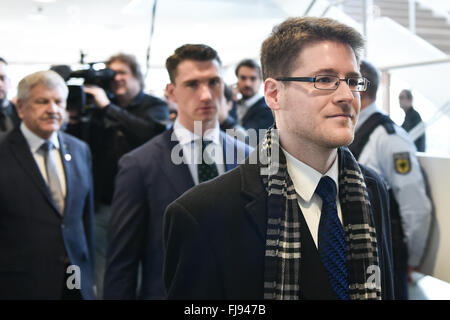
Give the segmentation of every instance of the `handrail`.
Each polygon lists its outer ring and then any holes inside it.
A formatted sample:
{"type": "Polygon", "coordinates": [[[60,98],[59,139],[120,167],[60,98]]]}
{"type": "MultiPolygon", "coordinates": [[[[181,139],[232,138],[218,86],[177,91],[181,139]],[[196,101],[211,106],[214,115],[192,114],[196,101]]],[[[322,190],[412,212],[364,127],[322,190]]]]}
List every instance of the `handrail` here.
{"type": "Polygon", "coordinates": [[[380,72],[381,71],[387,71],[395,69],[399,69],[413,67],[429,65],[433,64],[448,63],[450,62],[450,55],[445,58],[432,60],[416,62],[409,63],[403,64],[391,65],[389,66],[379,67],[380,72]]]}
{"type": "Polygon", "coordinates": [[[330,8],[338,5],[341,4],[345,3],[348,0],[337,0],[332,3],[330,3],[322,13],[320,17],[324,17],[327,12],[328,12],[330,8]]]}
{"type": "Polygon", "coordinates": [[[312,0],[305,12],[303,16],[307,16],[312,8],[315,4],[317,0],[312,0]]]}

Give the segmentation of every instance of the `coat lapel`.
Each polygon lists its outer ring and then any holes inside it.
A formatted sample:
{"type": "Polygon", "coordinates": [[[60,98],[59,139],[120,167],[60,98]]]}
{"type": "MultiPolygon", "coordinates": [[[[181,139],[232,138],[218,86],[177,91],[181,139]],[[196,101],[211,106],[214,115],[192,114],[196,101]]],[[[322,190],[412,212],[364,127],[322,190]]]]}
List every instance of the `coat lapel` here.
{"type": "Polygon", "coordinates": [[[171,140],[173,129],[171,129],[163,133],[164,139],[160,140],[159,147],[162,149],[160,153],[161,157],[161,162],[162,164],[161,169],[166,176],[168,181],[176,191],[180,195],[190,188],[194,187],[194,182],[188,166],[184,163],[179,164],[175,164],[172,160],[172,152],[175,152],[177,156],[182,156],[183,153],[177,140],[171,140]],[[179,153],[176,152],[180,148],[179,153]]]}
{"type": "Polygon", "coordinates": [[[241,192],[243,196],[244,201],[246,201],[245,208],[248,218],[254,226],[258,234],[262,241],[265,241],[267,224],[267,207],[266,209],[267,196],[259,173],[260,167],[255,164],[250,165],[246,163],[239,167],[241,172],[242,182],[241,192]]]}
{"type": "Polygon", "coordinates": [[[41,173],[31,152],[28,143],[22,133],[20,127],[16,127],[12,133],[11,131],[11,146],[12,152],[16,158],[17,162],[28,175],[37,188],[48,201],[51,206],[58,212],[59,212],[54,204],[52,199],[50,195],[50,192],[44,179],[41,174],[41,173]]]}

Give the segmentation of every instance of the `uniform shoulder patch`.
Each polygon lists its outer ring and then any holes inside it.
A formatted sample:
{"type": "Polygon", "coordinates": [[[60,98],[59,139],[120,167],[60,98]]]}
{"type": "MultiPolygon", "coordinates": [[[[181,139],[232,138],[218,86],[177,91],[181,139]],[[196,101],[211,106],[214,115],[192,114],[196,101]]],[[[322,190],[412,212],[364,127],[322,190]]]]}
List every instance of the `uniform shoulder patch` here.
{"type": "Polygon", "coordinates": [[[394,163],[395,171],[400,174],[406,174],[410,172],[411,170],[411,165],[410,156],[409,152],[402,152],[400,153],[396,153],[393,155],[394,159],[394,163]]]}

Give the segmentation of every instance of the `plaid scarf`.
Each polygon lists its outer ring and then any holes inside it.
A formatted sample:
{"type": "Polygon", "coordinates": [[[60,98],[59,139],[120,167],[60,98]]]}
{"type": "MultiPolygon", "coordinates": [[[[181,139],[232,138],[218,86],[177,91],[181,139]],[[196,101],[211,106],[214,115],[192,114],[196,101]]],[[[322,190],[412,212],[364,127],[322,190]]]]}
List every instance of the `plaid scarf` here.
{"type": "MultiPolygon", "coordinates": [[[[260,146],[261,175],[268,195],[268,215],[266,241],[264,283],[264,299],[287,300],[299,300],[301,289],[299,285],[300,281],[301,247],[300,221],[299,217],[301,213],[293,183],[287,171],[286,160],[284,155],[279,146],[278,130],[270,128],[260,146]]],[[[343,224],[346,240],[349,277],[349,287],[350,299],[381,299],[381,289],[379,283],[375,284],[368,281],[370,270],[379,270],[375,229],[373,224],[369,199],[363,176],[357,163],[350,151],[346,148],[338,148],[339,168],[339,197],[343,217],[343,224]]]]}

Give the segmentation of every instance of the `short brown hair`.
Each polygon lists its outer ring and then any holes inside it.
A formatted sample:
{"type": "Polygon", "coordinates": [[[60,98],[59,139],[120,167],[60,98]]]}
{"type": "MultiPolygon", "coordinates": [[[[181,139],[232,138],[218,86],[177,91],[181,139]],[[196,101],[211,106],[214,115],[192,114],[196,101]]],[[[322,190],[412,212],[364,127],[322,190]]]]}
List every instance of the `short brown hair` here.
{"type": "Polygon", "coordinates": [[[144,78],[138,62],[135,56],[131,54],[119,53],[117,54],[112,56],[106,61],[106,65],[109,67],[110,64],[116,61],[119,61],[128,65],[133,75],[139,82],[141,90],[144,88],[144,78]]]}
{"type": "Polygon", "coordinates": [[[263,77],[264,80],[270,77],[288,76],[293,67],[302,48],[306,45],[321,41],[335,41],[349,45],[354,51],[357,61],[359,61],[359,51],[364,45],[364,41],[360,33],[348,26],[329,18],[303,17],[305,18],[289,18],[280,24],[274,27],[271,34],[263,43],[261,49],[261,62],[263,77]]]}
{"type": "Polygon", "coordinates": [[[185,60],[203,61],[216,60],[221,66],[221,61],[216,51],[212,48],[206,45],[202,44],[186,44],[178,48],[177,48],[173,54],[167,58],[166,63],[166,68],[168,72],[170,79],[171,83],[175,83],[175,79],[177,74],[177,67],[181,62],[185,60]]]}

